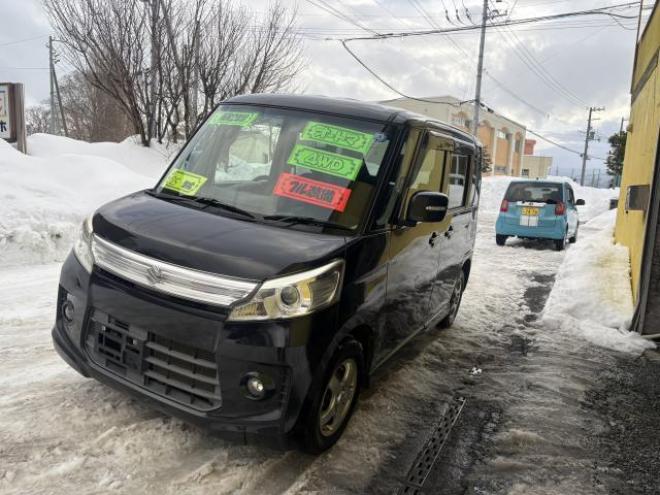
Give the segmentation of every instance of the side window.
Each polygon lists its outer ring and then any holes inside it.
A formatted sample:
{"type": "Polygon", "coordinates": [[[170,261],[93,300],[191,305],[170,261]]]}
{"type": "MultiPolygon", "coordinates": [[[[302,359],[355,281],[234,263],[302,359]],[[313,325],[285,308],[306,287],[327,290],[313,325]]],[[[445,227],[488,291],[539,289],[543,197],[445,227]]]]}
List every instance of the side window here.
{"type": "Polygon", "coordinates": [[[441,192],[441,188],[446,152],[434,147],[430,147],[426,149],[422,163],[412,178],[409,186],[407,197],[407,202],[416,192],[425,191],[441,192]]]}
{"type": "Polygon", "coordinates": [[[466,193],[468,189],[469,181],[469,157],[466,155],[453,155],[449,175],[449,186],[448,190],[449,202],[449,208],[454,208],[466,206],[466,193]]]}
{"type": "Polygon", "coordinates": [[[467,205],[473,207],[478,205],[479,201],[481,173],[480,167],[481,163],[477,157],[473,155],[470,177],[471,175],[471,186],[469,190],[469,195],[467,205]]]}
{"type": "Polygon", "coordinates": [[[575,205],[575,200],[574,191],[571,189],[573,188],[568,187],[568,203],[572,205],[575,205]]]}

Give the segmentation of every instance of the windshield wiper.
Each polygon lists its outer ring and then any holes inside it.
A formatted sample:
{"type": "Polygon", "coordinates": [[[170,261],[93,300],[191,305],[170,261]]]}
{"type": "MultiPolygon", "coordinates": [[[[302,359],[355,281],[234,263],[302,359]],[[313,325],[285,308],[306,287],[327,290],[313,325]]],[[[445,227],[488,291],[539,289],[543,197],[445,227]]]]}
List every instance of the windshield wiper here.
{"type": "Polygon", "coordinates": [[[260,220],[263,218],[261,216],[236,206],[229,204],[223,202],[213,198],[201,197],[197,197],[193,200],[204,205],[209,206],[218,207],[218,208],[245,216],[255,220],[260,220]]]}
{"type": "Polygon", "coordinates": [[[288,215],[269,215],[263,217],[263,220],[281,223],[315,225],[324,227],[349,231],[354,230],[349,227],[333,222],[318,219],[311,217],[288,215]]]}
{"type": "Polygon", "coordinates": [[[161,192],[157,192],[154,190],[147,190],[146,193],[154,197],[168,201],[177,202],[186,204],[202,209],[205,205],[202,203],[195,201],[195,198],[190,197],[171,194],[161,192]]]}
{"type": "Polygon", "coordinates": [[[227,204],[213,198],[201,197],[191,197],[175,195],[151,190],[146,192],[153,196],[169,201],[179,202],[199,208],[205,208],[211,206],[220,208],[230,212],[239,214],[255,220],[260,220],[261,216],[233,205],[227,204]]]}

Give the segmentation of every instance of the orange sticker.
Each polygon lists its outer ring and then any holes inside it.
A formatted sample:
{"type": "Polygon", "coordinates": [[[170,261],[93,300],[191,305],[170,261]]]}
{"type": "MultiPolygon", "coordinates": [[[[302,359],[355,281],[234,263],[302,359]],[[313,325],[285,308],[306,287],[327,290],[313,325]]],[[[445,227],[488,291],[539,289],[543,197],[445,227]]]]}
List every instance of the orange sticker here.
{"type": "Polygon", "coordinates": [[[351,193],[350,189],[337,186],[323,182],[305,178],[294,174],[286,173],[282,173],[279,177],[274,189],[273,193],[279,196],[290,198],[322,207],[338,211],[343,213],[351,193]]]}

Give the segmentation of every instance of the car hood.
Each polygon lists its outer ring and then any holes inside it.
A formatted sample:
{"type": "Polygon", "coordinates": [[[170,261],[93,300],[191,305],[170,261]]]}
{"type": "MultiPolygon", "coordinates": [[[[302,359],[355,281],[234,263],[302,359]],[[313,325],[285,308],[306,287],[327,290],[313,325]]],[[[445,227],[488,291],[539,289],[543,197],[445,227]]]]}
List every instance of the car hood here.
{"type": "Polygon", "coordinates": [[[341,254],[346,242],[344,237],[325,234],[304,232],[241,220],[219,214],[212,208],[202,210],[156,198],[143,191],[106,204],[96,212],[93,219],[93,227],[96,235],[125,248],[169,263],[228,276],[255,280],[259,280],[314,267],[341,254]]]}

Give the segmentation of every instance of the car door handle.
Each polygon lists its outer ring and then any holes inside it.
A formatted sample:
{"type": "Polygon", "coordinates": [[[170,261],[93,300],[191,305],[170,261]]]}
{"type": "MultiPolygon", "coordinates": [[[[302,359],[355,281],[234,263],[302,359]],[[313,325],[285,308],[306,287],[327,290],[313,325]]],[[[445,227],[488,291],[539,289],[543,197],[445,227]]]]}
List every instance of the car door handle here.
{"type": "Polygon", "coordinates": [[[454,231],[453,226],[450,225],[446,232],[444,234],[447,239],[451,238],[454,231]]]}
{"type": "Polygon", "coordinates": [[[432,248],[433,247],[435,246],[435,242],[438,236],[438,233],[433,231],[429,239],[429,244],[432,248]]]}

